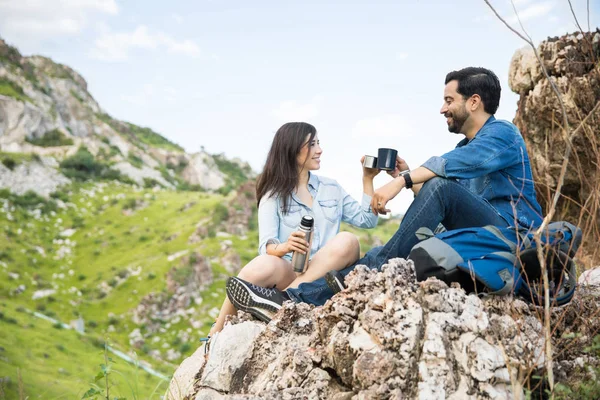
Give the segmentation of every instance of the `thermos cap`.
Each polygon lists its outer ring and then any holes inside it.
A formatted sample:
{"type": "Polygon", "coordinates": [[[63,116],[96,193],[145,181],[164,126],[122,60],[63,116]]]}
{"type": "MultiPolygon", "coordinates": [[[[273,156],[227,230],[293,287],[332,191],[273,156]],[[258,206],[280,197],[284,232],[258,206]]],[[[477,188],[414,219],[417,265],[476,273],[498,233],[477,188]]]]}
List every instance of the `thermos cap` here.
{"type": "Polygon", "coordinates": [[[307,228],[312,228],[314,224],[314,220],[312,216],[308,215],[304,215],[301,220],[300,225],[307,228]]]}

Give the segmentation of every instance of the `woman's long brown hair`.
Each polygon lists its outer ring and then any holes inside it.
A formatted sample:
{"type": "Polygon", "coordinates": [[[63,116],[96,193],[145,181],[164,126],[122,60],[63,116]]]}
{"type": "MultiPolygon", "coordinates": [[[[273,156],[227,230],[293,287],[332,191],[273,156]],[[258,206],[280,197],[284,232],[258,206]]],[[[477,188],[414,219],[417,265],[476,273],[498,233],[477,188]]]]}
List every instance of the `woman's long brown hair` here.
{"type": "Polygon", "coordinates": [[[310,124],[302,122],[291,122],[285,124],[279,128],[275,135],[263,170],[257,180],[256,192],[258,205],[263,197],[268,193],[274,198],[278,197],[282,199],[282,210],[287,213],[291,196],[299,181],[299,170],[296,157],[306,142],[306,137],[310,135],[308,142],[309,147],[316,134],[316,128],[310,124]]]}

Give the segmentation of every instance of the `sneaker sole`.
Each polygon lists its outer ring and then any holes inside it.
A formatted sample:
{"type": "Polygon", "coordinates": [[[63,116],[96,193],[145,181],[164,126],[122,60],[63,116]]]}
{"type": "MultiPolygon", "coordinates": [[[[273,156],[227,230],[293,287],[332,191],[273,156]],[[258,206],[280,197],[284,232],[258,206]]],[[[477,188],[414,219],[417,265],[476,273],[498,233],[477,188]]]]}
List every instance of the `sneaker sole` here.
{"type": "Polygon", "coordinates": [[[342,291],[345,287],[343,283],[339,281],[335,275],[327,273],[325,277],[326,282],[330,289],[336,294],[342,291]]]}
{"type": "Polygon", "coordinates": [[[228,298],[237,309],[249,313],[260,320],[267,323],[271,321],[272,317],[271,316],[281,309],[274,306],[275,303],[267,303],[262,299],[252,293],[252,291],[241,281],[234,279],[228,279],[226,290],[228,298]],[[267,313],[269,312],[273,313],[270,315],[267,313]]]}

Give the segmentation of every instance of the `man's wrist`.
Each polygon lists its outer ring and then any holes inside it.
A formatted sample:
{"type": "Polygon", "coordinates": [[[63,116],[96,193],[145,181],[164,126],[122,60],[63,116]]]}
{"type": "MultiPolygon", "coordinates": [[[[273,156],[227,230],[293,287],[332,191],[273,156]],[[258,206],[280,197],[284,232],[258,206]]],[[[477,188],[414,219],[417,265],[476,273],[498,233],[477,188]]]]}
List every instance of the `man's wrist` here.
{"type": "Polygon", "coordinates": [[[404,188],[406,183],[403,176],[401,175],[400,175],[393,180],[396,181],[398,186],[399,191],[400,190],[404,188]]]}

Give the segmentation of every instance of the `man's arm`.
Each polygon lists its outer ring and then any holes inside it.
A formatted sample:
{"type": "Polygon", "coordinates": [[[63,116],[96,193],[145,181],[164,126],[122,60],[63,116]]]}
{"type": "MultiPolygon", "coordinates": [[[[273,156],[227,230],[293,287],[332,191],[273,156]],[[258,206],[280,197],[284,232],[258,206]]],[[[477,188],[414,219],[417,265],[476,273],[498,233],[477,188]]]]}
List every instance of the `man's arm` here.
{"type": "MultiPolygon", "coordinates": [[[[371,208],[374,214],[387,214],[390,210],[385,208],[387,202],[394,198],[406,185],[405,178],[401,175],[396,177],[390,182],[375,191],[372,198],[371,204],[371,208]]],[[[424,167],[419,167],[409,172],[409,174],[413,183],[413,189],[416,185],[420,185],[417,191],[413,190],[416,195],[422,186],[422,184],[436,176],[434,172],[424,167]]]]}

